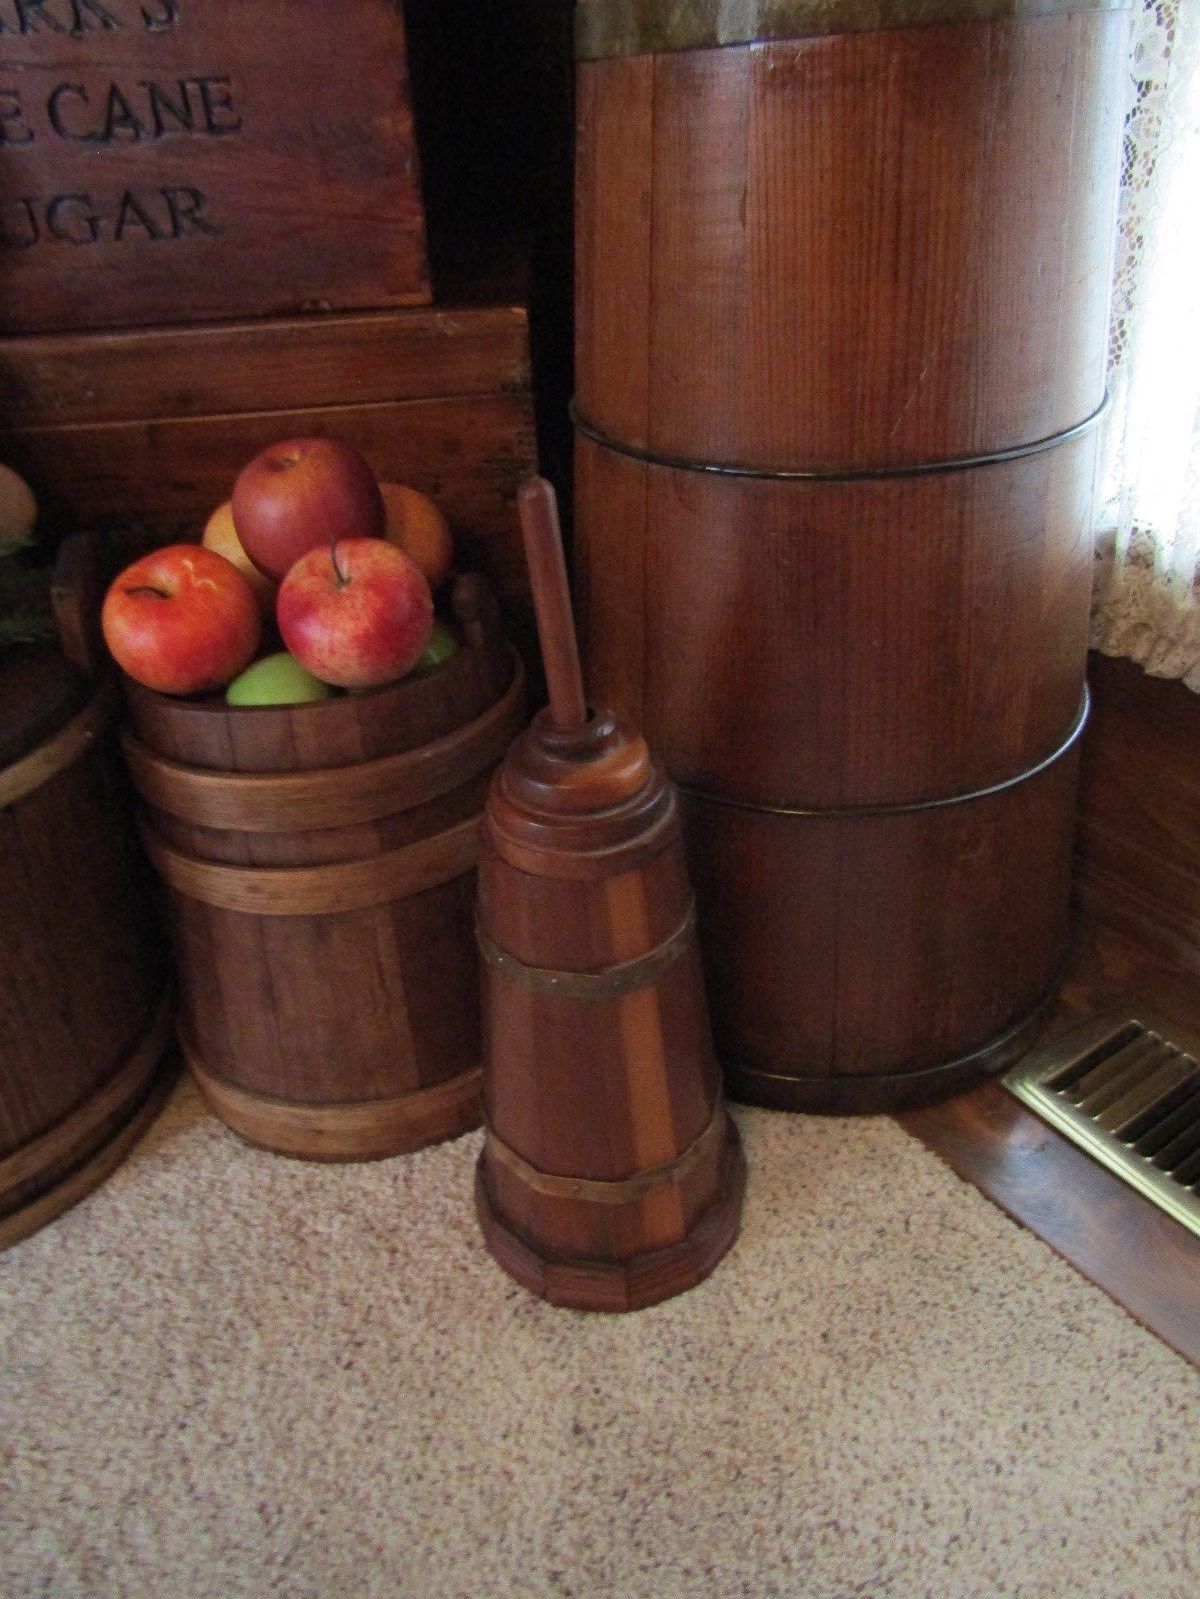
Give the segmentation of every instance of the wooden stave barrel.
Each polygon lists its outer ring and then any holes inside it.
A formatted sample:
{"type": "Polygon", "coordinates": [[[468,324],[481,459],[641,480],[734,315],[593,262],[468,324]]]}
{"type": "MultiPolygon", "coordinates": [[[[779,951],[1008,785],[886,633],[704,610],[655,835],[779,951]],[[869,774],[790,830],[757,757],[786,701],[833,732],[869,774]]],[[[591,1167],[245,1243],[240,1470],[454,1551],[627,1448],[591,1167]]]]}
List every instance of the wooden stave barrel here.
{"type": "Polygon", "coordinates": [[[1037,766],[1061,747],[1080,716],[1092,576],[1091,525],[1098,440],[1091,432],[1044,453],[984,469],[856,481],[787,483],[692,473],[633,460],[582,437],[577,446],[576,556],[589,671],[597,687],[636,713],[677,781],[689,790],[738,804],[829,809],[913,804],[986,788],[1037,766]],[[995,527],[1002,519],[1008,538],[1003,562],[991,556],[995,527]],[[754,530],[752,559],[741,548],[745,528],[754,530]],[[613,526],[621,528],[622,549],[611,554],[613,526]],[[627,603],[636,583],[640,604],[627,603]]]}
{"type": "MultiPolygon", "coordinates": [[[[0,768],[0,890],[5,906],[5,958],[0,964],[0,1011],[5,1045],[0,1052],[0,1250],[27,1238],[90,1193],[124,1159],[158,1111],[175,1076],[169,1065],[170,1014],[161,941],[151,909],[152,885],[129,826],[111,738],[117,703],[114,685],[109,681],[72,691],[55,726],[32,749],[0,768]]],[[[43,664],[66,683],[67,668],[48,659],[43,664]]]]}
{"type": "Polygon", "coordinates": [[[1069,925],[1069,884],[1079,739],[1028,781],[965,804],[872,816],[795,817],[748,811],[694,797],[685,799],[691,872],[704,918],[704,951],[718,1048],[733,1097],[780,1108],[837,1114],[894,1110],[960,1090],[1001,1067],[1030,1044],[1053,1006],[1069,925]]]}
{"type": "MultiPolygon", "coordinates": [[[[712,1045],[676,796],[658,768],[630,801],[593,813],[580,801],[588,779],[583,775],[556,815],[525,810],[505,780],[546,725],[544,712],[493,783],[481,836],[478,923],[484,966],[486,1136],[476,1173],[475,1203],[488,1248],[509,1273],[542,1298],[571,1308],[620,1312],[640,1309],[693,1287],[714,1269],[738,1235],[746,1167],[737,1130],[724,1108],[721,1075],[712,1045]]],[[[615,724],[599,713],[587,736],[616,732],[615,724]]]]}
{"type": "MultiPolygon", "coordinates": [[[[589,0],[581,7],[576,561],[591,692],[641,723],[683,788],[718,1043],[738,1096],[806,1110],[884,1109],[945,1093],[1005,1064],[1038,1024],[1063,956],[1091,572],[1090,526],[1103,381],[1119,105],[1096,95],[1118,70],[1127,22],[1103,7],[1022,22],[986,4],[987,19],[710,49],[694,37],[659,37],[657,54],[608,55],[617,16],[635,41],[679,24],[652,1],[589,0]],[[835,248],[827,265],[802,247],[800,222],[842,205],[839,240],[866,235],[879,184],[816,194],[816,167],[787,167],[797,192],[769,182],[775,153],[737,131],[742,111],[793,94],[758,120],[830,162],[836,133],[867,173],[883,173],[898,106],[855,107],[850,90],[888,65],[908,96],[924,70],[944,102],[931,169],[949,182],[948,150],[958,147],[954,207],[931,181],[913,194],[896,178],[880,223],[913,282],[903,325],[938,333],[897,352],[863,337],[863,311],[842,283],[866,282],[835,248]],[[966,913],[939,976],[957,995],[958,1026],[929,1029],[922,964],[904,954],[929,901],[931,861],[967,859],[981,835],[993,866],[955,875],[966,913]],[[1088,194],[1075,194],[1055,252],[1049,199],[1017,219],[1012,196],[1036,192],[1041,149],[1060,149],[1068,131],[1096,175],[1088,194]],[[891,899],[852,934],[830,914],[831,878],[862,916],[869,876],[890,849],[913,869],[889,874],[891,899]],[[977,102],[1012,146],[1002,171],[944,128],[977,102]],[[980,245],[957,260],[946,216],[977,215],[999,182],[1011,190],[980,245]],[[827,959],[779,965],[778,945],[820,951],[831,938],[861,987],[848,1006],[831,991],[827,959]],[[896,549],[898,528],[952,549],[948,573],[911,572],[912,540],[896,549]],[[814,377],[789,351],[822,304],[830,309],[814,377]],[[805,260],[796,302],[762,268],[772,219],[774,261],[805,260]],[[977,303],[1006,314],[945,320],[972,265],[977,303]],[[804,653],[781,645],[787,603],[814,616],[804,653]],[[1023,853],[1017,813],[1038,816],[1045,836],[1023,853]],[[750,543],[765,525],[772,545],[755,566],[750,543]],[[1003,554],[988,559],[991,522],[1004,527],[1003,554]],[[1078,294],[1075,317],[1063,316],[1064,278],[1078,294]],[[1004,331],[1022,318],[1030,331],[1006,349],[1004,331]],[[757,581],[776,630],[755,613],[757,581]],[[1006,626],[994,627],[996,595],[1007,598],[1006,626]],[[938,589],[955,603],[930,618],[938,589]],[[996,891],[1004,872],[1015,912],[996,891]],[[884,661],[879,641],[905,645],[884,661]],[[951,265],[946,286],[930,263],[951,265]]],[[[782,4],[746,10],[801,15],[796,33],[855,27],[853,5],[782,4]]],[[[900,295],[877,283],[866,326],[900,295]]],[[[912,172],[914,140],[896,168],[912,172]]]]}
{"type": "Polygon", "coordinates": [[[428,677],[317,705],[253,709],[168,699],[128,684],[127,758],[145,808],[144,840],[169,893],[180,983],[180,1034],[184,1053],[212,1110],[245,1140],[281,1154],[326,1161],[384,1158],[456,1136],[481,1121],[477,962],[471,933],[478,817],[490,772],[524,722],[525,676],[520,660],[503,642],[494,612],[450,663],[428,677]],[[314,756],[312,769],[289,771],[298,746],[314,756]],[[237,774],[213,763],[221,748],[241,763],[237,774]],[[191,766],[177,758],[190,744],[206,764],[191,766]],[[305,974],[325,975],[317,1005],[305,974]],[[415,793],[425,795],[410,811],[395,808],[415,793]],[[241,812],[247,831],[228,826],[241,812]]]}
{"type": "Polygon", "coordinates": [[[763,42],[706,47],[706,29],[670,0],[584,0],[579,7],[576,410],[582,423],[622,445],[725,467],[871,472],[998,451],[1056,436],[1096,412],[1104,398],[1111,251],[1123,97],[1111,90],[1124,65],[1128,20],[1117,0],[1044,0],[1032,17],[1011,0],[943,0],[944,21],[904,27],[905,0],[857,6],[854,0],[751,0],[744,36],[755,39],[757,20],[784,19],[763,42]],[[600,56],[606,35],[588,16],[622,18],[646,40],[674,13],[684,13],[669,49],[600,56]],[[1063,285],[1077,297],[1075,316],[1063,317],[1063,285]]]}

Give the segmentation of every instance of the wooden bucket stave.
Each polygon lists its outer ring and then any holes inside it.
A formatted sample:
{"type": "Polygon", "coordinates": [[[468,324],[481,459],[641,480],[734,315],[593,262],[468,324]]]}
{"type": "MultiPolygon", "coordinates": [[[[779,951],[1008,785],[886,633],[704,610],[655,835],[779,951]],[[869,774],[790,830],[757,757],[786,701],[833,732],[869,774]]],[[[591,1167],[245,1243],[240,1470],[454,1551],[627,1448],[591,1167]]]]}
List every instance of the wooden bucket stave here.
{"type": "Polygon", "coordinates": [[[633,705],[677,780],[719,800],[809,808],[909,804],[974,791],[1019,775],[1059,749],[1079,718],[1092,576],[1091,525],[1098,440],[1090,435],[1035,457],[980,470],[871,481],[786,484],[672,471],[579,442],[577,541],[589,666],[599,683],[618,683],[622,701],[633,705]],[[629,568],[621,556],[608,560],[614,519],[640,568],[641,604],[628,604],[629,568]]]}
{"type": "Polygon", "coordinates": [[[755,1102],[812,1111],[881,1111],[955,1089],[1020,1051],[1043,1021],[1056,986],[1068,928],[1068,891],[1079,742],[1069,753],[1023,784],[968,804],[867,817],[800,818],[748,811],[690,796],[685,799],[691,870],[705,915],[705,957],[715,1004],[713,1025],[731,1092],[755,1102]]]}
{"type": "MultiPolygon", "coordinates": [[[[80,708],[33,748],[0,770],[0,898],[5,906],[4,953],[0,973],[0,1249],[32,1234],[96,1187],[123,1158],[157,1112],[173,1074],[160,1070],[169,1039],[170,1016],[157,929],[149,910],[151,884],[127,823],[110,745],[116,702],[111,682],[89,690],[80,708]]],[[[66,669],[46,657],[12,708],[18,720],[30,712],[47,676],[66,677],[66,669]]]]}
{"type": "Polygon", "coordinates": [[[502,645],[495,619],[439,673],[366,694],[310,706],[249,710],[174,701],[133,689],[127,755],[147,808],[145,841],[170,895],[181,978],[181,1033],[186,1054],[214,1110],[244,1137],[283,1153],[318,1159],[374,1158],[408,1150],[479,1125],[478,966],[471,933],[478,812],[490,772],[524,721],[524,673],[515,654],[502,645]],[[180,759],[191,739],[197,748],[195,765],[180,759]],[[296,770],[299,750],[313,763],[296,770]],[[240,766],[221,768],[220,752],[240,766]]]}
{"type": "Polygon", "coordinates": [[[1004,7],[905,7],[776,3],[739,9],[746,40],[712,48],[713,8],[584,0],[580,31],[577,557],[591,692],[641,724],[681,785],[719,1046],[739,1095],[806,1109],[879,1109],[947,1091],[1003,1064],[1033,1028],[1062,959],[1091,578],[1091,540],[1121,105],[1115,92],[1129,24],[1106,5],[1053,6],[1033,20],[1004,7]]]}
{"type": "MultiPolygon", "coordinates": [[[[165,759],[128,731],[122,738],[127,762],[159,835],[179,850],[189,850],[211,861],[282,867],[358,859],[371,848],[396,849],[479,814],[491,772],[511,740],[523,688],[509,663],[510,682],[501,697],[438,739],[371,760],[295,772],[272,770],[218,772],[165,759]]],[[[446,715],[458,714],[451,704],[446,715]]]]}
{"type": "Polygon", "coordinates": [[[869,471],[1004,450],[1070,429],[1099,408],[1104,396],[1109,279],[1128,19],[1115,4],[1046,0],[1039,16],[1015,16],[1011,0],[944,5],[944,25],[903,26],[904,0],[872,6],[870,27],[855,28],[854,2],[773,7],[790,37],[756,39],[770,6],[744,7],[746,43],[706,48],[705,31],[671,0],[585,0],[579,9],[577,410],[590,425],[628,446],[730,466],[869,471]],[[644,49],[605,56],[598,17],[624,15],[644,49]],[[676,36],[656,52],[651,21],[673,22],[676,36]]]}

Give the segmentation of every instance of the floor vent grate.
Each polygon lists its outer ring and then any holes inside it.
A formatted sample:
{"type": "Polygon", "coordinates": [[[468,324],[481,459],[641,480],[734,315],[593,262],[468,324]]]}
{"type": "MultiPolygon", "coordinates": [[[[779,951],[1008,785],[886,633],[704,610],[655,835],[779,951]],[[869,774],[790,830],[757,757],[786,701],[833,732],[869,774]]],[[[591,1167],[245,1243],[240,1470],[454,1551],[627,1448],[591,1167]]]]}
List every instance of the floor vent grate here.
{"type": "Polygon", "coordinates": [[[1200,1234],[1200,1042],[1192,1054],[1178,1041],[1179,1029],[1118,1014],[1092,1020],[1025,1057],[1003,1079],[1004,1086],[1033,1111],[1190,1230],[1200,1234]]]}

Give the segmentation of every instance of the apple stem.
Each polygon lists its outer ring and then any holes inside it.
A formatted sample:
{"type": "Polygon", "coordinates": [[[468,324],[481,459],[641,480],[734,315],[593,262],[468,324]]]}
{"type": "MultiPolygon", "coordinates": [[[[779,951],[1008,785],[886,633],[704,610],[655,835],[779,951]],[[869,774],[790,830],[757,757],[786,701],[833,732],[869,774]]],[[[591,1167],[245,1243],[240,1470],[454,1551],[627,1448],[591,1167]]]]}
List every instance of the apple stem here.
{"type": "Polygon", "coordinates": [[[152,585],[137,585],[124,590],[128,595],[144,594],[151,595],[166,600],[172,598],[169,592],[152,585]]]}
{"type": "Polygon", "coordinates": [[[330,551],[332,564],[339,586],[345,586],[349,581],[349,576],[341,568],[338,563],[337,556],[337,546],[336,542],[332,542],[330,546],[330,551]]]}

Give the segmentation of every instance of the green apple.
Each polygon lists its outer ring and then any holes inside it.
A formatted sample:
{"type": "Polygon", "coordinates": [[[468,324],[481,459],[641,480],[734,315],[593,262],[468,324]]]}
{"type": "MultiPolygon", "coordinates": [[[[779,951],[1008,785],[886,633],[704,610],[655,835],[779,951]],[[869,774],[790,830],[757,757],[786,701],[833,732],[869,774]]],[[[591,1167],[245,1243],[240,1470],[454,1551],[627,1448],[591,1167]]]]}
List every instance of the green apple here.
{"type": "Polygon", "coordinates": [[[423,654],[409,675],[415,677],[425,676],[451,660],[459,652],[460,646],[456,635],[446,624],[439,620],[435,620],[428,644],[423,654]]]}
{"type": "Polygon", "coordinates": [[[227,703],[231,705],[261,707],[315,702],[331,698],[332,689],[312,674],[286,650],[266,656],[255,662],[230,683],[226,692],[227,703]]]}

